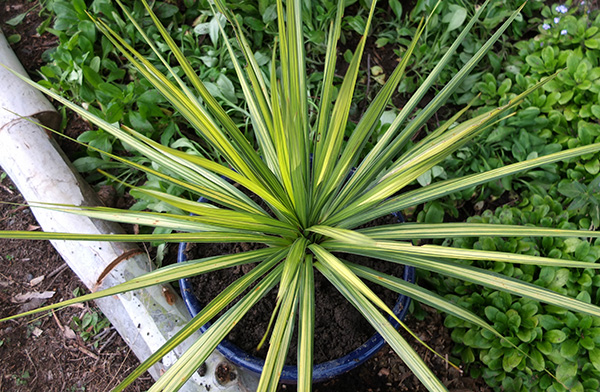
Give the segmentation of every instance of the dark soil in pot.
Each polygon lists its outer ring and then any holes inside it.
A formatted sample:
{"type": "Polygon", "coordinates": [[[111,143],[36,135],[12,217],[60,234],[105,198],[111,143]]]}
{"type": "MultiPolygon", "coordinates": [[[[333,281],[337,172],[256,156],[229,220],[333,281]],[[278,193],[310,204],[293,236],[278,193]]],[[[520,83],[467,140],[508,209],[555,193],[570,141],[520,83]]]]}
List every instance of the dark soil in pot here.
{"type": "MultiPolygon", "coordinates": [[[[313,384],[312,392],[427,392],[427,390],[393,350],[386,344],[378,353],[359,367],[332,380],[317,384],[313,384]]],[[[406,332],[400,329],[400,333],[446,387],[449,392],[492,392],[492,388],[486,385],[482,379],[474,379],[468,376],[468,371],[463,374],[450,366],[419,343],[406,332]]],[[[442,314],[429,307],[423,306],[424,314],[424,320],[418,320],[409,313],[404,322],[417,336],[443,356],[452,359],[454,363],[461,365],[460,360],[454,359],[451,352],[453,346],[450,330],[444,326],[442,314]]],[[[279,392],[296,392],[296,385],[284,385],[279,386],[279,392]]]]}
{"type": "MultiPolygon", "coordinates": [[[[357,348],[368,340],[375,332],[365,318],[315,269],[315,320],[314,363],[320,363],[341,357],[357,348]]],[[[276,301],[277,287],[254,306],[230,333],[226,338],[245,351],[265,359],[268,347],[266,343],[257,353],[256,349],[266,330],[276,301]]],[[[194,277],[190,281],[195,289],[194,293],[201,304],[206,304],[233,282],[248,273],[256,264],[249,264],[194,277]]],[[[192,259],[240,252],[262,248],[261,244],[188,244],[185,257],[192,259]]],[[[347,254],[338,254],[342,258],[399,277],[403,276],[404,266],[347,254]]],[[[392,309],[397,300],[398,294],[375,285],[368,285],[392,309]]],[[[296,349],[297,335],[294,333],[286,363],[292,365],[296,363],[296,349]]],[[[389,216],[371,223],[377,225],[397,223],[397,218],[389,216]]]]}

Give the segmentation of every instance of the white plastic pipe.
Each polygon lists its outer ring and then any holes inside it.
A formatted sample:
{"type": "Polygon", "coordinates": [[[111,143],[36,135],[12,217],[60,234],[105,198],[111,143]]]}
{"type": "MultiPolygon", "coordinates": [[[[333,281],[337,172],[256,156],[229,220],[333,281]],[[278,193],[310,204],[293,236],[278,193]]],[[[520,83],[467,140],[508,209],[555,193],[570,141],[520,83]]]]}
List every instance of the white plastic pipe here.
{"type": "MultiPolygon", "coordinates": [[[[61,118],[44,96],[17,78],[4,68],[0,67],[0,145],[2,149],[0,165],[9,176],[27,201],[95,206],[101,204],[92,190],[76,172],[53,139],[40,127],[10,112],[14,112],[24,117],[31,117],[50,127],[57,127],[61,118]]],[[[96,303],[141,361],[147,358],[186,324],[190,318],[180,297],[168,284],[97,300],[96,303]],[[165,298],[165,290],[170,292],[176,301],[165,298]]],[[[109,264],[127,252],[138,248],[133,244],[101,242],[52,241],[53,245],[71,268],[89,289],[93,290],[99,276],[109,264]]],[[[206,367],[201,376],[198,372],[184,387],[182,391],[251,391],[256,389],[257,377],[251,373],[238,369],[215,351],[206,362],[206,367]],[[230,381],[221,384],[215,375],[217,366],[225,364],[236,375],[230,381]]],[[[90,219],[85,217],[35,208],[31,208],[43,231],[97,234],[122,233],[122,229],[118,224],[90,219]]],[[[99,289],[116,285],[151,270],[151,266],[146,254],[137,254],[123,260],[105,277],[99,289]]],[[[151,369],[150,373],[156,379],[182,354],[199,335],[195,334],[151,369]]],[[[0,29],[0,63],[24,75],[25,71],[17,59],[0,29]]]]}

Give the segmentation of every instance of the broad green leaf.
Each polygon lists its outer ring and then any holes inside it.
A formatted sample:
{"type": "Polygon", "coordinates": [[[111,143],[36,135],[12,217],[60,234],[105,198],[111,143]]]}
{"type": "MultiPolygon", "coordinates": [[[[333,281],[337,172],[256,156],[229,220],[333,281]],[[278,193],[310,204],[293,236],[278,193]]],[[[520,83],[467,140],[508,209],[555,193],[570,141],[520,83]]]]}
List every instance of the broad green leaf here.
{"type": "Polygon", "coordinates": [[[579,346],[578,342],[572,339],[570,339],[563,342],[560,347],[560,351],[561,355],[565,358],[572,359],[577,359],[576,356],[579,350],[579,346]]]}
{"type": "Polygon", "coordinates": [[[449,7],[449,12],[442,18],[443,22],[448,23],[447,31],[451,31],[456,29],[460,27],[464,22],[466,18],[467,14],[466,9],[462,7],[452,3],[449,7]]]}
{"type": "Polygon", "coordinates": [[[26,12],[19,14],[12,18],[4,22],[8,25],[13,26],[13,27],[18,25],[22,22],[29,12],[28,10],[27,12],[26,12]]]}
{"type": "Polygon", "coordinates": [[[524,358],[523,355],[516,350],[510,350],[508,353],[503,356],[502,362],[503,368],[505,372],[511,372],[514,368],[518,366],[524,358]]]}
{"type": "Polygon", "coordinates": [[[401,19],[403,10],[401,2],[398,0],[390,0],[389,3],[391,8],[395,15],[397,19],[401,19]]]}
{"type": "Polygon", "coordinates": [[[599,348],[595,348],[589,352],[589,355],[590,361],[596,370],[600,371],[600,350],[599,348]]]}
{"type": "Polygon", "coordinates": [[[562,330],[554,329],[556,330],[551,330],[546,332],[544,335],[544,339],[550,342],[550,343],[557,344],[564,342],[567,337],[567,336],[562,330]]]}
{"type": "Polygon", "coordinates": [[[562,383],[567,383],[571,378],[577,376],[578,364],[570,361],[565,361],[557,366],[556,373],[557,380],[562,383]]]}

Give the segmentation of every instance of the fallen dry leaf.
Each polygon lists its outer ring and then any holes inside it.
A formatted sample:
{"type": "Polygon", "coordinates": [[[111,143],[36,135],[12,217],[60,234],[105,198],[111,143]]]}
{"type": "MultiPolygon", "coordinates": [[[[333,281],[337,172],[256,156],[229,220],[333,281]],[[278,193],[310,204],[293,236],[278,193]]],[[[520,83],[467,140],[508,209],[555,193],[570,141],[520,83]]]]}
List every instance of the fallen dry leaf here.
{"type": "Polygon", "coordinates": [[[77,335],[75,333],[71,328],[67,326],[63,326],[63,334],[65,338],[70,339],[76,339],[77,335]]]}
{"type": "Polygon", "coordinates": [[[39,298],[35,298],[23,304],[18,308],[17,313],[23,313],[41,307],[46,301],[46,299],[39,298]]]}
{"type": "Polygon", "coordinates": [[[55,291],[36,292],[35,291],[33,292],[29,292],[15,295],[11,300],[12,303],[24,303],[31,300],[36,299],[47,299],[52,297],[55,293],[55,291]]]}
{"type": "Polygon", "coordinates": [[[39,337],[43,332],[44,331],[37,327],[35,327],[32,332],[32,333],[35,337],[39,337]]]}
{"type": "Polygon", "coordinates": [[[35,286],[42,282],[44,279],[45,278],[44,274],[33,279],[29,282],[31,286],[35,286]]]}

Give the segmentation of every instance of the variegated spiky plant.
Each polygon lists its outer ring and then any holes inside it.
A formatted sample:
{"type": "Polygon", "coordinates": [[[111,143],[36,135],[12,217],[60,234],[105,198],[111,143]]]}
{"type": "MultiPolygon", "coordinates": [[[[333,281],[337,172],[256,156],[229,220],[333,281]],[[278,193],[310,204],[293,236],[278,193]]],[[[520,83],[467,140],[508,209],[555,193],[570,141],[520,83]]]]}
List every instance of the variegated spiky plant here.
{"type": "MultiPolygon", "coordinates": [[[[257,262],[255,269],[228,287],[181,331],[115,389],[119,391],[215,315],[254,282],[262,282],[214,323],[201,337],[157,382],[150,391],[176,391],[193,373],[252,305],[279,283],[279,292],[268,352],[259,387],[259,391],[275,390],[294,328],[298,327],[298,387],[301,392],[311,390],[313,355],[314,292],[313,273],[323,274],[365,317],[431,391],[446,390],[386,318],[392,312],[360,279],[367,279],[497,333],[479,317],[422,288],[371,269],[346,262],[333,253],[344,252],[413,266],[598,317],[600,308],[518,280],[459,263],[463,259],[581,268],[600,268],[597,264],[497,252],[427,245],[414,246],[412,240],[469,236],[523,236],[600,237],[597,232],[471,223],[399,224],[357,230],[358,226],[382,216],[515,173],[600,150],[600,144],[579,147],[478,174],[440,182],[403,193],[403,188],[482,132],[503,119],[535,86],[501,107],[455,125],[464,110],[403,153],[408,141],[449,97],[517,15],[517,10],[509,19],[414,119],[409,117],[482,12],[485,3],[370,152],[364,150],[369,137],[397,87],[422,30],[422,25],[399,65],[363,115],[349,139],[343,139],[370,23],[377,3],[373,0],[364,32],[335,99],[333,86],[337,41],[340,35],[344,0],[338,0],[338,13],[330,29],[324,73],[315,115],[310,117],[300,0],[277,1],[279,36],[268,77],[258,66],[236,17],[228,11],[221,0],[215,0],[215,7],[230,20],[237,40],[224,40],[243,89],[258,150],[254,148],[199,79],[181,51],[146,4],[147,9],[185,74],[185,82],[156,49],[155,53],[167,71],[165,75],[101,21],[94,22],[138,72],[148,79],[222,157],[227,165],[161,145],[132,130],[110,124],[43,87],[35,86],[147,157],[162,169],[156,170],[110,154],[111,158],[153,175],[213,202],[212,206],[149,189],[137,190],[195,216],[98,208],[53,207],[60,210],[113,221],[139,223],[180,231],[172,234],[91,236],[78,234],[1,231],[0,238],[103,240],[118,241],[256,242],[266,244],[267,248],[167,266],[112,288],[37,310],[44,311],[71,303],[98,298],[246,263],[257,262]],[[229,178],[264,201],[269,208],[264,209],[222,177],[229,178]]],[[[154,44],[124,9],[153,50],[154,44]]]]}

